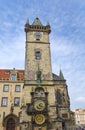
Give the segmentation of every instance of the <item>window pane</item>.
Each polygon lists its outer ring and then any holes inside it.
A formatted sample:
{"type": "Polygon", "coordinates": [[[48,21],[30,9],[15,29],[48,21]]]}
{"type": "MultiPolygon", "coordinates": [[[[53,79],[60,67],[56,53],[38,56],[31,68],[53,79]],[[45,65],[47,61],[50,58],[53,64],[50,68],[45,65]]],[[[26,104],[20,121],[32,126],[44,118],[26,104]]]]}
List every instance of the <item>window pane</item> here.
{"type": "Polygon", "coordinates": [[[40,51],[36,51],[38,52],[35,52],[35,59],[40,60],[41,59],[41,55],[40,51]]]}
{"type": "Polygon", "coordinates": [[[10,91],[9,90],[9,85],[4,85],[3,91],[6,92],[10,91]]]}
{"type": "Polygon", "coordinates": [[[11,75],[11,80],[16,80],[16,75],[14,74],[11,75]]]}
{"type": "Polygon", "coordinates": [[[66,113],[62,114],[63,119],[64,118],[67,118],[69,116],[67,115],[69,114],[66,113]]]}
{"type": "Polygon", "coordinates": [[[2,100],[2,106],[7,106],[8,98],[7,97],[3,97],[2,100]]]}
{"type": "Polygon", "coordinates": [[[20,102],[20,98],[16,97],[15,99],[14,97],[14,106],[19,106],[20,102]]]}
{"type": "Polygon", "coordinates": [[[21,86],[20,85],[16,85],[15,87],[15,91],[17,92],[21,92],[20,91],[21,86]]]}
{"type": "Polygon", "coordinates": [[[58,105],[61,105],[62,103],[61,95],[59,91],[57,91],[56,94],[56,98],[58,105]]]}

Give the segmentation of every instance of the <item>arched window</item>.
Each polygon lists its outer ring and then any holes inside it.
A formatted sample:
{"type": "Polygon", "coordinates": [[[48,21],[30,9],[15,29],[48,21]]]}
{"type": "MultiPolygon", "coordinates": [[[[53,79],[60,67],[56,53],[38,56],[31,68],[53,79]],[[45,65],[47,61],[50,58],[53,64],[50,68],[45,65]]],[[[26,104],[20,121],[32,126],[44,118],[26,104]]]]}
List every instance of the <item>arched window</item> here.
{"type": "Polygon", "coordinates": [[[6,130],[15,130],[15,120],[13,118],[9,118],[7,122],[6,130]]]}
{"type": "Polygon", "coordinates": [[[59,90],[57,90],[56,95],[56,100],[58,105],[61,105],[62,103],[61,94],[59,90]]]}

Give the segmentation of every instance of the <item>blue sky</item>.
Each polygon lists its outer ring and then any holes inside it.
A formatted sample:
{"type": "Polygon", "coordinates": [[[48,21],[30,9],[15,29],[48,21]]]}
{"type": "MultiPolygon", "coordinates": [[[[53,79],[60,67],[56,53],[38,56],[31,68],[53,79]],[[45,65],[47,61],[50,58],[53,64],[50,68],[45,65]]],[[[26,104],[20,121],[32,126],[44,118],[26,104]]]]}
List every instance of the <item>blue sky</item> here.
{"type": "Polygon", "coordinates": [[[0,56],[0,68],[3,69],[7,68],[6,69],[10,68],[11,69],[15,67],[17,69],[22,69],[24,68],[25,46],[25,37],[24,26],[28,18],[31,25],[37,16],[39,17],[43,25],[46,25],[46,22],[49,21],[51,28],[50,40],[51,46],[51,52],[52,68],[54,73],[58,74],[60,69],[61,68],[63,72],[64,76],[67,81],[69,94],[70,97],[71,107],[72,110],[78,108],[85,108],[85,1],[83,0],[48,0],[13,0],[0,0],[0,49],[1,47],[0,56]]]}

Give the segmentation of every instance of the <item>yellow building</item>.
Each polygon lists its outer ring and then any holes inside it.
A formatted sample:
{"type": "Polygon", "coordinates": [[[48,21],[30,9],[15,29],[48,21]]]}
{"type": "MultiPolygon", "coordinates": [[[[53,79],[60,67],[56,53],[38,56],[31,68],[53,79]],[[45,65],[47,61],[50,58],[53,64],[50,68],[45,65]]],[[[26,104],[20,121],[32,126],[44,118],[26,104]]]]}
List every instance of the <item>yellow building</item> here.
{"type": "Polygon", "coordinates": [[[75,112],[75,117],[76,125],[79,126],[85,126],[85,109],[77,109],[73,112],[75,112]]]}
{"type": "Polygon", "coordinates": [[[26,39],[25,61],[25,70],[16,70],[15,68],[12,70],[4,70],[6,69],[0,70],[0,82],[1,88],[0,93],[1,91],[0,99],[1,97],[0,118],[0,130],[19,130],[17,129],[24,130],[65,130],[74,129],[74,114],[70,109],[70,102],[68,92],[68,87],[64,78],[63,74],[61,70],[60,71],[59,75],[52,73],[51,59],[50,46],[49,35],[51,31],[51,29],[49,23],[48,23],[44,26],[39,19],[40,18],[36,18],[32,24],[30,25],[28,21],[25,25],[26,39]]]}
{"type": "Polygon", "coordinates": [[[6,69],[2,69],[1,71],[0,69],[0,100],[1,98],[0,102],[1,106],[0,104],[0,130],[15,130],[16,127],[16,130],[18,130],[19,126],[19,115],[21,103],[21,99],[23,91],[24,77],[24,70],[19,70],[11,69],[13,70],[9,69],[11,70],[6,69]],[[14,127],[13,128],[13,129],[10,128],[14,127]]]}

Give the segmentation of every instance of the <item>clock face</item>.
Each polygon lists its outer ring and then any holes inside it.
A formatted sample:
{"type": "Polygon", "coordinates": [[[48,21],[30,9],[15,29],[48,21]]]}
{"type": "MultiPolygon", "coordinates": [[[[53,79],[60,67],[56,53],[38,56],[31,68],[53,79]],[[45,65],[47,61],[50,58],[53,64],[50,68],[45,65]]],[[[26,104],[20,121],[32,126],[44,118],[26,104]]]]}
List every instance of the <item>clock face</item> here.
{"type": "Polygon", "coordinates": [[[35,110],[40,111],[44,110],[45,108],[45,104],[42,100],[38,100],[34,102],[34,106],[35,110]]]}
{"type": "Polygon", "coordinates": [[[35,34],[34,32],[34,35],[36,39],[40,39],[42,36],[40,32],[36,32],[35,34]]]}
{"type": "Polygon", "coordinates": [[[35,116],[35,122],[40,125],[44,123],[45,121],[45,116],[43,114],[39,114],[35,116]]]}

